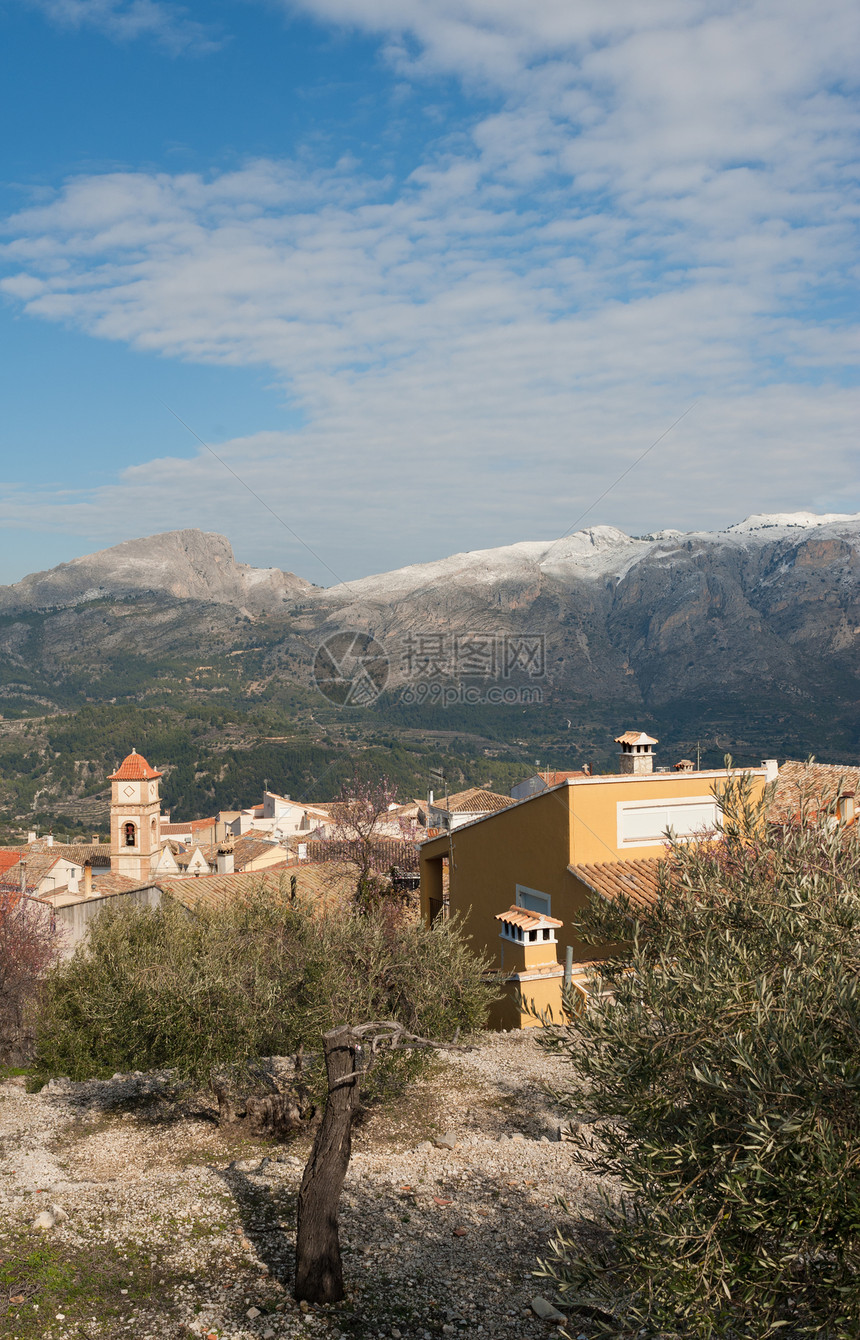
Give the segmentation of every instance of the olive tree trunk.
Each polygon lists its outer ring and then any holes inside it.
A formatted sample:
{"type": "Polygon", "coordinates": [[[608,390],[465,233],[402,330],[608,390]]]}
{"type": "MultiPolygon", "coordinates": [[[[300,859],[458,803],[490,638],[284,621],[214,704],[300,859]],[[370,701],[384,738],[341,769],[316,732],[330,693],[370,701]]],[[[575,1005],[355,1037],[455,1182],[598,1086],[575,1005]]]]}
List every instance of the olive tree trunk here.
{"type": "Polygon", "coordinates": [[[359,1079],[356,1073],[356,1039],[352,1029],[343,1025],[324,1035],[324,1050],[328,1081],[328,1094],[323,1118],[303,1178],[298,1199],[295,1298],[315,1303],[339,1302],[344,1296],[343,1276],[339,1237],[339,1202],[350,1159],[352,1122],[360,1101],[359,1079]]]}

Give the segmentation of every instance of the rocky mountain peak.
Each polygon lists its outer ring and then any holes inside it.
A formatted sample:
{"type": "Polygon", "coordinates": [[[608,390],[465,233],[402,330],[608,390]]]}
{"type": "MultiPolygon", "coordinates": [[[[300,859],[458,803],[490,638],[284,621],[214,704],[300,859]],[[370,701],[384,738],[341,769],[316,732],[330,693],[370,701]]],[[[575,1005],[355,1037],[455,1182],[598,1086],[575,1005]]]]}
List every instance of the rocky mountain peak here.
{"type": "Polygon", "coordinates": [[[166,594],[180,600],[193,600],[256,608],[314,591],[305,580],[278,569],[259,569],[236,562],[231,545],[224,536],[195,529],[184,529],[131,540],[26,577],[11,587],[0,588],[0,610],[64,608],[99,599],[125,597],[148,593],[166,594]]]}

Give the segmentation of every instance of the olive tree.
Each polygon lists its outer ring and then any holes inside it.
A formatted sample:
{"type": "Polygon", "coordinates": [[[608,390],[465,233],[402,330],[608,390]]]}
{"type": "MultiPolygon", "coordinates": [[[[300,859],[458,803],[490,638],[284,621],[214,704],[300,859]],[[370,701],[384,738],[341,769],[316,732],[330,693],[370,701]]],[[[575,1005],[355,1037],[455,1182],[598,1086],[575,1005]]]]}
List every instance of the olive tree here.
{"type": "Polygon", "coordinates": [[[338,1302],[345,1296],[339,1236],[339,1204],[351,1154],[352,1124],[360,1106],[361,1078],[369,1073],[379,1055],[396,1051],[433,1048],[450,1049],[455,1046],[418,1037],[395,1022],[385,1021],[352,1026],[344,1025],[326,1033],[323,1040],[328,1090],[324,1113],[302,1181],[298,1199],[295,1298],[316,1303],[338,1302]]]}
{"type": "Polygon", "coordinates": [[[575,1235],[558,1235],[540,1270],[573,1306],[590,1306],[613,1334],[660,1333],[685,1337],[856,1336],[860,1333],[860,849],[855,830],[836,822],[837,804],[798,813],[781,826],[767,824],[764,803],[754,804],[749,779],[734,778],[722,795],[723,840],[671,845],[663,864],[659,898],[649,910],[595,899],[582,918],[581,931],[590,941],[619,945],[616,956],[599,968],[600,987],[587,1011],[545,1031],[545,1044],[566,1053],[573,1064],[567,1102],[585,1121],[576,1156],[611,1179],[606,1208],[575,1235]]]}

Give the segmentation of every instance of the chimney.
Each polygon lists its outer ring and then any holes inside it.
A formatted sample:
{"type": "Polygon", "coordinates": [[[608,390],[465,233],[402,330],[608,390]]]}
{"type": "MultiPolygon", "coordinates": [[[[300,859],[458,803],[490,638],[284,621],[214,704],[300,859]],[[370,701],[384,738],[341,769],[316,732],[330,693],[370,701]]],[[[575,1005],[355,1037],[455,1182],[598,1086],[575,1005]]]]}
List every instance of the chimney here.
{"type": "Polygon", "coordinates": [[[626,731],[614,741],[622,746],[619,762],[619,773],[627,775],[650,775],[654,769],[653,747],[659,740],[640,731],[626,731]]]}
{"type": "Polygon", "coordinates": [[[29,844],[33,843],[37,841],[37,832],[34,830],[29,830],[27,836],[27,843],[29,844]]]}
{"type": "Polygon", "coordinates": [[[216,862],[216,870],[217,874],[226,874],[235,872],[235,868],[234,849],[232,840],[221,843],[217,849],[216,862]]]}
{"type": "Polygon", "coordinates": [[[52,832],[46,836],[46,846],[50,848],[54,845],[54,838],[52,832]]]}
{"type": "Polygon", "coordinates": [[[762,760],[761,766],[765,769],[765,780],[766,784],[777,780],[779,771],[778,762],[775,758],[762,760]]]}
{"type": "Polygon", "coordinates": [[[840,796],[838,802],[838,816],[841,823],[845,824],[849,824],[853,823],[855,816],[855,793],[852,791],[844,791],[840,796]]]}
{"type": "Polygon", "coordinates": [[[307,859],[307,843],[299,843],[297,846],[297,854],[299,862],[307,859]]]}
{"type": "Polygon", "coordinates": [[[92,836],[92,843],[98,846],[100,841],[99,834],[95,833],[92,836]]]}
{"type": "Polygon", "coordinates": [[[92,867],[91,863],[88,859],[84,864],[83,871],[83,887],[82,891],[85,898],[90,898],[93,896],[92,881],[92,867]]]}

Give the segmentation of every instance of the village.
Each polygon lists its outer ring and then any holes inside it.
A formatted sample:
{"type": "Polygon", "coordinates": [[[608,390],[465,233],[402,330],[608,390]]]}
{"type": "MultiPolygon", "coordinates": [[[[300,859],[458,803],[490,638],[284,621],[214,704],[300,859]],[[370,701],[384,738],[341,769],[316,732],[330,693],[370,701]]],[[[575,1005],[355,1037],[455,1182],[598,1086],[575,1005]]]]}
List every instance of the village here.
{"type": "MultiPolygon", "coordinates": [[[[428,926],[438,917],[462,916],[477,950],[487,954],[508,988],[491,1013],[491,1027],[506,1029],[534,1026],[543,1013],[561,1017],[564,992],[572,989],[585,1002],[589,996],[593,952],[576,935],[577,919],[590,898],[621,899],[643,908],[656,899],[667,840],[719,835],[719,791],[738,769],[699,769],[686,757],[667,766],[659,763],[658,739],[632,729],[617,736],[617,771],[594,775],[588,763],[575,770],[537,772],[513,786],[508,796],[474,786],[458,793],[397,802],[383,784],[368,784],[362,796],[303,802],[265,790],[259,803],[179,823],[162,813],[159,786],[163,774],[133,748],[112,773],[109,838],[69,844],[30,831],[26,845],[0,849],[0,895],[50,907],[62,956],[70,956],[86,939],[91,922],[104,908],[157,907],[166,898],[191,911],[238,901],[252,889],[287,890],[306,901],[354,900],[363,865],[370,865],[428,926]]],[[[786,822],[812,804],[823,812],[835,805],[837,822],[849,830],[854,824],[860,769],[834,764],[769,759],[745,771],[757,801],[769,786],[768,820],[786,822]]]]}

